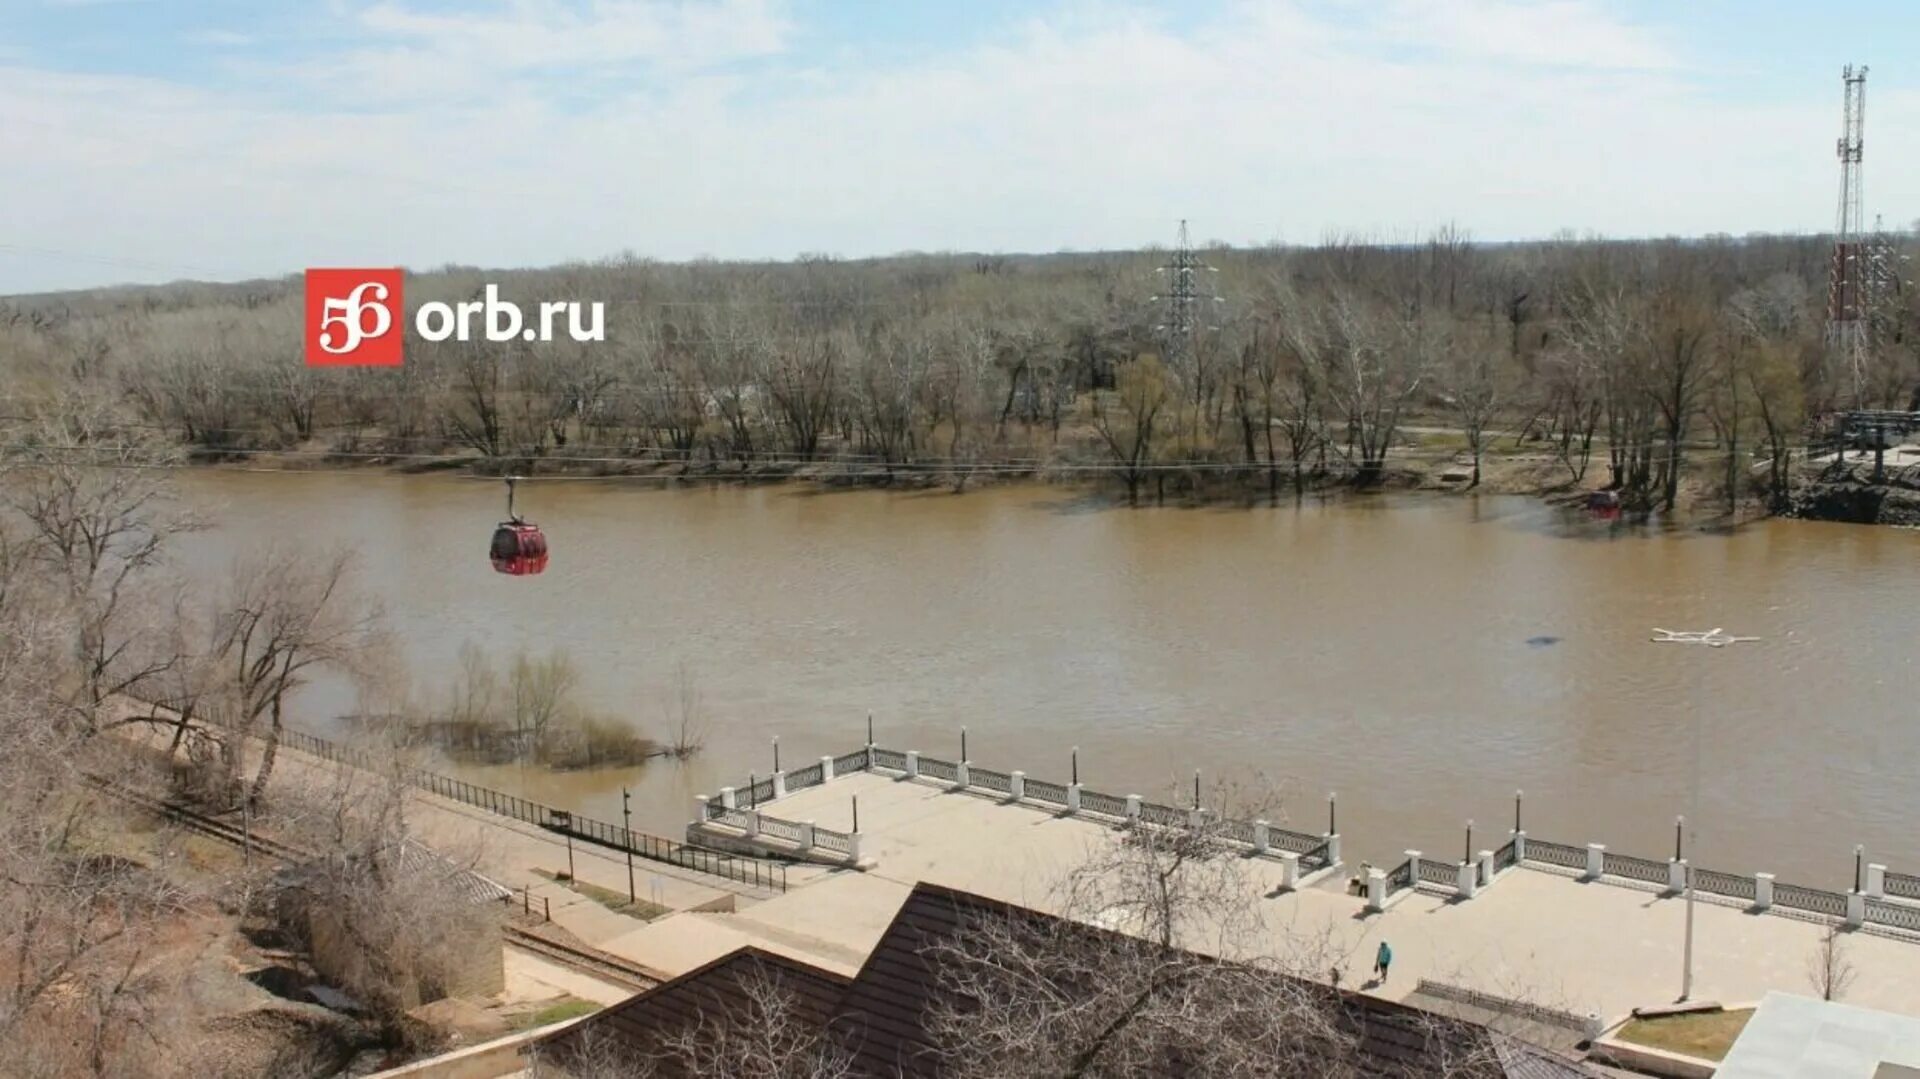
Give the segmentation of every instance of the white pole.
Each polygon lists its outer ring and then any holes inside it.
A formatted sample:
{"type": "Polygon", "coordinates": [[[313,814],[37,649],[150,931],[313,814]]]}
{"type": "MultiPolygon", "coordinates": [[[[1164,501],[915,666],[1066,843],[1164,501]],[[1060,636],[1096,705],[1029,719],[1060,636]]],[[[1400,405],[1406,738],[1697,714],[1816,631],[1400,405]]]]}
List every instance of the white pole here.
{"type": "MultiPolygon", "coordinates": [[[[1696,692],[1691,718],[1692,736],[1691,770],[1687,830],[1687,849],[1684,853],[1686,905],[1683,956],[1683,982],[1680,1001],[1685,1002],[1692,997],[1695,914],[1695,867],[1698,855],[1697,836],[1702,748],[1701,703],[1696,692]]],[[[1729,644],[1760,640],[1755,637],[1728,636],[1720,626],[1704,633],[1655,629],[1655,643],[1694,643],[1719,648],[1729,644]]]]}
{"type": "Polygon", "coordinates": [[[1683,1003],[1691,999],[1693,979],[1693,956],[1695,913],[1695,861],[1697,857],[1697,823],[1699,816],[1699,796],[1701,761],[1701,732],[1700,709],[1695,707],[1692,718],[1693,738],[1690,801],[1688,819],[1689,842],[1684,862],[1685,880],[1685,930],[1683,984],[1680,999],[1683,1003]]]}

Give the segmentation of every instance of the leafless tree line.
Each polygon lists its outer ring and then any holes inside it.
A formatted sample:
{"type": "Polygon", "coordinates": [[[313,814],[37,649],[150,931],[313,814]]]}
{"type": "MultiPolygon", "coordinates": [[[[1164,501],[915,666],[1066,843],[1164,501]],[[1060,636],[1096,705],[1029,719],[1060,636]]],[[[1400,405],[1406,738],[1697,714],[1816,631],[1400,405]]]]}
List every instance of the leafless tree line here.
{"type": "Polygon", "coordinates": [[[604,345],[410,341],[406,366],[387,370],[312,370],[300,364],[298,281],[114,291],[20,301],[0,311],[0,346],[15,362],[4,392],[29,400],[77,387],[152,426],[172,445],[202,452],[280,450],[396,458],[466,454],[501,468],[549,460],[610,469],[632,462],[725,473],[852,465],[871,476],[933,475],[959,486],[977,472],[1072,466],[1112,474],[1131,499],[1206,486],[1210,476],[1274,495],[1333,480],[1371,485],[1387,478],[1413,421],[1459,433],[1477,481],[1484,456],[1502,436],[1559,458],[1568,484],[1584,484],[1598,455],[1605,483],[1633,504],[1672,506],[1691,458],[1712,461],[1727,497],[1786,498],[1789,460],[1812,418],[1844,404],[1906,408],[1920,383],[1911,290],[1888,294],[1875,318],[1877,346],[1862,384],[1822,344],[1827,247],[1818,236],[1614,243],[1590,238],[1487,247],[1448,227],[1421,243],[1382,245],[1340,236],[1314,248],[1214,249],[1226,314],[1175,349],[1157,331],[1155,252],[984,259],[956,256],[670,266],[632,260],[499,275],[459,268],[415,276],[408,291],[416,300],[473,298],[490,279],[524,300],[561,296],[611,304],[604,345]]]}

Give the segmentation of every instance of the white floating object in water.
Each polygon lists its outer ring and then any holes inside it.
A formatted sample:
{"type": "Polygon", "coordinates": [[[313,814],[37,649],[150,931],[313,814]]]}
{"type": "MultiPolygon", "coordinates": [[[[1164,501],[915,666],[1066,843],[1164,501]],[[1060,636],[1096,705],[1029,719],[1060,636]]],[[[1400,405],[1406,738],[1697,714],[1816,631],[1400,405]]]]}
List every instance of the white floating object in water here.
{"type": "Polygon", "coordinates": [[[1722,628],[1717,627],[1708,631],[1676,631],[1658,628],[1652,630],[1656,635],[1651,639],[1656,643],[1682,643],[1703,644],[1713,647],[1722,647],[1732,643],[1760,641],[1759,637],[1727,635],[1722,628]]]}

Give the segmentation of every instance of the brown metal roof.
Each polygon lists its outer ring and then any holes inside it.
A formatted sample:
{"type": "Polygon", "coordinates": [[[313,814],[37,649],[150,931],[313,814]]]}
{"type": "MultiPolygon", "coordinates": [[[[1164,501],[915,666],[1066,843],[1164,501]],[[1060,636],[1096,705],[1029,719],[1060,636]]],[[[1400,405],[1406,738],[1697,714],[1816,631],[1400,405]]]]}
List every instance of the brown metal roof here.
{"type": "Polygon", "coordinates": [[[628,1060],[645,1059],[654,1063],[648,1074],[674,1079],[679,1075],[670,1056],[661,1052],[662,1040],[717,1024],[753,1021],[748,1003],[748,987],[770,984],[793,1010],[792,1020],[811,1029],[825,1028],[849,983],[845,977],[752,946],[740,948],[687,973],[601,1011],[543,1040],[536,1048],[542,1058],[562,1065],[583,1055],[589,1060],[611,1053],[628,1060]]]}

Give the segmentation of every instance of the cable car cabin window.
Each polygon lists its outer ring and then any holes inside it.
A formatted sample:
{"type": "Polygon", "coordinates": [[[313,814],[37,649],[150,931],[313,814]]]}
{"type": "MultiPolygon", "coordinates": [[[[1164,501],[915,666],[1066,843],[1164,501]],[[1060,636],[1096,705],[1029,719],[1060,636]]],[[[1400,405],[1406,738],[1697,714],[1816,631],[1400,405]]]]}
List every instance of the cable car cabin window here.
{"type": "Polygon", "coordinates": [[[491,546],[491,558],[496,559],[511,559],[520,555],[520,542],[514,530],[506,527],[500,527],[494,534],[491,546]]]}

